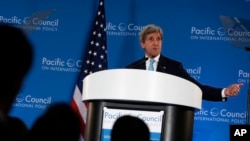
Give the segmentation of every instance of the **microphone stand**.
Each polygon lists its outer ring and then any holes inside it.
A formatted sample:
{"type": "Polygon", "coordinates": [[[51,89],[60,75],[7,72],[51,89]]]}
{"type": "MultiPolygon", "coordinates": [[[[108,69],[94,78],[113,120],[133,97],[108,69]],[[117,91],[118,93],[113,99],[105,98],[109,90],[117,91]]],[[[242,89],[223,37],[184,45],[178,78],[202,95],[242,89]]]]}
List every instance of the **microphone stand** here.
{"type": "MultiPolygon", "coordinates": [[[[248,83],[247,98],[246,113],[246,125],[249,125],[249,120],[250,106],[250,76],[248,79],[248,83]]],[[[247,51],[250,51],[250,47],[245,47],[246,52],[247,51]]],[[[250,58],[249,61],[250,63],[250,58]]],[[[250,70],[250,65],[249,68],[250,70]]]]}

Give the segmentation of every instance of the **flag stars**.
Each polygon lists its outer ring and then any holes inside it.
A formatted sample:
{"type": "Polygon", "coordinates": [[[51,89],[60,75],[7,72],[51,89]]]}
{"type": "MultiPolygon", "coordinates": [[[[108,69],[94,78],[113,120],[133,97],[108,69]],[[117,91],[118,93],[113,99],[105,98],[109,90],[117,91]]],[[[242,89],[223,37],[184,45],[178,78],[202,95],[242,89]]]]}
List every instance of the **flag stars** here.
{"type": "Polygon", "coordinates": [[[94,43],[94,41],[91,41],[90,44],[93,45],[94,43]]]}
{"type": "Polygon", "coordinates": [[[101,63],[100,65],[99,63],[98,68],[100,68],[101,70],[102,66],[101,63]]]}
{"type": "Polygon", "coordinates": [[[102,12],[98,11],[98,15],[101,15],[101,13],[102,12]]]}
{"type": "Polygon", "coordinates": [[[98,37],[102,37],[102,34],[100,33],[98,33],[98,37]]]}
{"type": "Polygon", "coordinates": [[[88,72],[87,68],[86,70],[85,68],[84,73],[87,74],[88,72]]]}
{"type": "Polygon", "coordinates": [[[89,55],[93,53],[92,52],[90,49],[88,52],[89,55]]]}
{"type": "Polygon", "coordinates": [[[100,58],[103,59],[104,59],[104,55],[100,55],[100,58]]]}
{"type": "Polygon", "coordinates": [[[99,45],[98,41],[97,43],[96,41],[95,46],[98,47],[99,45]]]}
{"type": "Polygon", "coordinates": [[[91,62],[88,60],[86,60],[86,64],[89,64],[91,62]]]}
{"type": "Polygon", "coordinates": [[[102,24],[100,24],[100,27],[103,28],[105,26],[102,24]]]}
{"type": "Polygon", "coordinates": [[[105,16],[103,15],[101,15],[101,16],[103,20],[105,16]]]}

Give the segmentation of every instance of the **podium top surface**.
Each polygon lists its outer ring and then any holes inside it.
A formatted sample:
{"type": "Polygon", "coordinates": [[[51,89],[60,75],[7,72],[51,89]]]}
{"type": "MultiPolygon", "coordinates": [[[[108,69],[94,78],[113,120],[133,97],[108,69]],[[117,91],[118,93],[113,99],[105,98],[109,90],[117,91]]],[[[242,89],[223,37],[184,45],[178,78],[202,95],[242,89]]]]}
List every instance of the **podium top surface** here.
{"type": "Polygon", "coordinates": [[[83,81],[83,90],[82,99],[83,101],[100,100],[125,101],[144,102],[148,102],[179,105],[201,109],[202,97],[202,91],[198,86],[191,82],[185,79],[172,75],[159,72],[143,70],[133,69],[110,69],[96,72],[85,77],[83,81]]]}

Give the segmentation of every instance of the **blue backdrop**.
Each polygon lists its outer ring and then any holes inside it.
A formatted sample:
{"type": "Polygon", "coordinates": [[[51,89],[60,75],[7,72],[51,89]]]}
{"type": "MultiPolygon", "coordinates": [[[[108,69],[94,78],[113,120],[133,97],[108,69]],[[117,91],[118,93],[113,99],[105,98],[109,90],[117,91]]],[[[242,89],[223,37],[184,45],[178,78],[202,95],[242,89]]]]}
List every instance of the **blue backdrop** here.
{"type": "MultiPolygon", "coordinates": [[[[163,53],[172,58],[182,62],[184,66],[191,75],[202,83],[221,87],[225,87],[232,83],[242,82],[244,85],[238,97],[229,99],[227,103],[217,102],[211,102],[203,101],[202,105],[202,109],[195,112],[194,141],[218,141],[229,141],[229,124],[244,124],[246,115],[246,104],[250,65],[249,53],[243,48],[250,47],[250,0],[230,0],[224,1],[212,0],[208,1],[202,0],[178,1],[172,0],[128,0],[124,1],[110,0],[105,0],[107,27],[108,53],[108,65],[109,69],[116,68],[122,68],[133,61],[141,57],[144,53],[139,44],[138,35],[139,31],[147,24],[153,23],[162,27],[164,31],[163,48],[163,53]]],[[[25,82],[24,86],[13,105],[12,115],[22,118],[29,127],[33,124],[34,120],[46,110],[46,107],[53,103],[61,101],[70,102],[81,65],[81,58],[84,53],[88,38],[90,29],[98,4],[98,0],[75,0],[71,1],[63,0],[56,0],[52,1],[46,0],[10,0],[8,1],[0,0],[0,22],[11,23],[21,28],[25,29],[35,48],[35,63],[25,82]]],[[[3,66],[2,69],[8,69],[3,66]]],[[[14,66],[16,62],[12,62],[14,66]]]]}

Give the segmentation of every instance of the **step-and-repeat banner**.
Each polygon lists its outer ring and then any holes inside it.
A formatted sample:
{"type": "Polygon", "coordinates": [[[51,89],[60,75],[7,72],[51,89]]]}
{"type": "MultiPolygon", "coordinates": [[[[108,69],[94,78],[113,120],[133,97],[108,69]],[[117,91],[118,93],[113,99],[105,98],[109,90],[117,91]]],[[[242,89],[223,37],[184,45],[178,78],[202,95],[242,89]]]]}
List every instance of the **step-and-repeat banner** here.
{"type": "MultiPolygon", "coordinates": [[[[107,26],[108,54],[108,65],[109,69],[118,68],[122,68],[133,61],[141,57],[144,53],[140,46],[139,41],[138,34],[145,25],[150,24],[155,24],[161,26],[164,31],[163,48],[162,50],[165,55],[182,62],[187,71],[196,79],[205,84],[222,87],[225,87],[231,84],[240,82],[245,84],[238,96],[234,98],[229,98],[228,102],[213,102],[203,101],[201,110],[196,110],[195,115],[194,132],[193,141],[229,141],[229,124],[246,124],[246,114],[247,92],[249,80],[250,60],[250,52],[246,50],[250,45],[250,0],[230,0],[224,1],[212,0],[208,1],[202,0],[181,1],[169,0],[126,0],[122,1],[112,0],[105,0],[107,26]]],[[[24,84],[23,88],[16,99],[11,114],[20,117],[30,127],[36,118],[42,114],[50,104],[63,101],[70,102],[75,85],[76,79],[82,63],[81,58],[84,53],[93,19],[98,5],[98,0],[77,0],[71,1],[63,0],[59,1],[41,0],[12,0],[6,1],[0,0],[0,22],[13,24],[25,30],[33,44],[35,49],[35,62],[33,67],[24,84]]],[[[14,66],[16,62],[11,62],[14,66]]],[[[2,69],[8,69],[3,66],[2,69]]],[[[19,70],[11,70],[14,72],[19,70]]]]}

